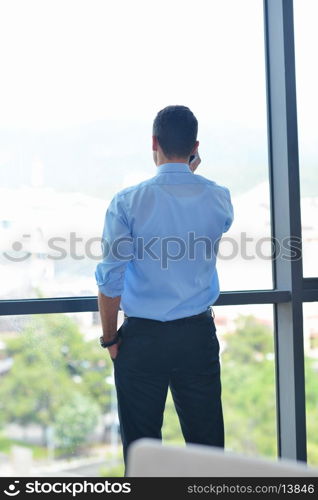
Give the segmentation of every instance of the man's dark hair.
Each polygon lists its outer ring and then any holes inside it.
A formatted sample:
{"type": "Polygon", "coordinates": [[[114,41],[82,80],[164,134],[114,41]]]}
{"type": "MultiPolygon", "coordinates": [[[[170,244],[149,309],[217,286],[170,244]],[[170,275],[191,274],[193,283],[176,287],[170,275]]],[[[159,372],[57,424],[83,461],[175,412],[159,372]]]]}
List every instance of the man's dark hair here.
{"type": "Polygon", "coordinates": [[[153,124],[153,135],[157,137],[159,143],[164,153],[168,157],[174,157],[185,158],[189,156],[196,142],[198,129],[198,122],[191,110],[187,107],[179,105],[175,105],[171,106],[168,106],[158,112],[153,124]]]}

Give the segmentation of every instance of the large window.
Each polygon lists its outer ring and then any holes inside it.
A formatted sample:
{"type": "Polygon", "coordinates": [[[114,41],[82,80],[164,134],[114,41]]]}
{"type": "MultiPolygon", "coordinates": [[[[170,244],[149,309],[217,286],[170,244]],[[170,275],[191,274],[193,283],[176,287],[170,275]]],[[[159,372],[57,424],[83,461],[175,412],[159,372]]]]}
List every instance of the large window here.
{"type": "MultiPolygon", "coordinates": [[[[318,111],[318,99],[316,90],[318,85],[318,70],[314,63],[318,37],[315,21],[318,15],[318,6],[316,0],[307,0],[303,3],[299,0],[294,0],[297,92],[298,125],[299,135],[299,171],[300,175],[302,230],[303,260],[303,271],[305,277],[318,277],[318,266],[317,262],[318,246],[318,179],[317,175],[318,159],[318,148],[316,118],[318,111]]],[[[303,305],[304,324],[304,339],[306,394],[307,441],[308,463],[318,466],[318,443],[316,429],[318,401],[317,394],[318,366],[318,302],[310,302],[303,305]]]]}
{"type": "MultiPolygon", "coordinates": [[[[89,467],[91,475],[123,474],[123,461],[117,414],[113,372],[113,366],[107,353],[102,353],[98,343],[100,328],[99,318],[96,313],[85,312],[77,314],[57,314],[2,317],[0,321],[0,401],[1,417],[0,440],[0,475],[13,475],[21,473],[28,475],[50,475],[85,474],[85,467],[89,467]]],[[[271,317],[272,309],[271,305],[214,307],[217,332],[220,344],[226,449],[254,455],[265,455],[275,457],[277,450],[276,436],[275,379],[273,329],[271,317]]],[[[184,444],[179,422],[169,390],[164,417],[163,442],[184,444]]]]}
{"type": "Polygon", "coordinates": [[[318,43],[318,35],[316,25],[318,13],[318,3],[314,0],[295,0],[295,34],[297,90],[300,165],[302,222],[303,261],[304,275],[308,277],[318,276],[318,263],[317,259],[318,247],[318,178],[317,174],[318,162],[317,118],[318,114],[318,98],[317,94],[318,82],[318,70],[315,62],[318,43]]]}
{"type": "Polygon", "coordinates": [[[193,109],[199,120],[202,163],[198,172],[230,188],[235,208],[235,221],[228,238],[220,247],[219,271],[222,290],[272,288],[270,246],[259,238],[270,237],[270,221],[267,155],[265,78],[262,0],[203,0],[194,8],[194,3],[178,0],[161,2],[159,10],[155,1],[111,1],[47,3],[32,0],[5,4],[2,8],[0,24],[1,46],[7,49],[1,56],[2,74],[0,100],[0,299],[95,295],[94,269],[101,256],[99,241],[106,209],[111,198],[119,190],[155,174],[156,168],[152,160],[151,143],[152,122],[159,109],[171,103],[183,103],[193,109]]]}
{"type": "MultiPolygon", "coordinates": [[[[110,456],[94,474],[122,474],[122,468],[113,383],[110,366],[96,350],[96,339],[100,333],[94,270],[101,257],[100,240],[106,209],[112,196],[119,190],[156,174],[151,148],[152,122],[158,110],[169,104],[187,104],[198,117],[201,163],[198,173],[230,188],[235,214],[235,221],[220,246],[218,265],[221,294],[215,307],[217,326],[222,349],[224,407],[227,449],[251,454],[276,456],[276,433],[278,454],[288,458],[306,460],[305,405],[307,412],[309,462],[318,464],[313,428],[317,401],[312,390],[317,373],[316,360],[315,317],[318,297],[317,238],[317,141],[315,136],[317,111],[315,55],[317,35],[314,23],[317,16],[316,0],[294,0],[295,14],[298,116],[296,110],[293,3],[282,0],[164,0],[160,2],[141,0],[114,2],[108,0],[43,2],[42,0],[2,2],[0,14],[0,249],[0,400],[4,411],[0,421],[0,473],[9,474],[4,457],[12,456],[13,464],[28,463],[32,474],[41,474],[40,461],[59,462],[65,457],[110,456]],[[67,419],[71,420],[76,404],[87,409],[87,424],[80,433],[65,433],[67,419]],[[301,255],[294,260],[277,251],[285,240],[303,237],[303,274],[301,255]],[[75,393],[74,402],[64,397],[61,384],[75,393]],[[35,361],[43,368],[43,379],[39,379],[35,361]],[[306,369],[307,406],[305,402],[304,364],[306,369]],[[300,177],[301,204],[298,199],[298,173],[300,177]],[[299,134],[299,171],[297,149],[297,130],[299,134]],[[19,367],[26,365],[25,379],[19,367]],[[35,381],[26,388],[25,380],[35,381]],[[244,399],[235,391],[244,391],[244,399]]],[[[182,441],[169,393],[164,424],[164,439],[182,441]]]]}

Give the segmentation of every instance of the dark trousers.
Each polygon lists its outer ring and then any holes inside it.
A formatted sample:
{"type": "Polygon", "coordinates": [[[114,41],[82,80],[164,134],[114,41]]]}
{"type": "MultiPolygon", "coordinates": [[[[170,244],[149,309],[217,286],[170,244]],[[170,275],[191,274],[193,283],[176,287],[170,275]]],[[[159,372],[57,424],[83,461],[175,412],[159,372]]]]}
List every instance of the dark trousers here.
{"type": "Polygon", "coordinates": [[[115,383],[117,393],[118,411],[125,466],[127,468],[127,449],[133,441],[143,437],[162,439],[161,431],[168,386],[170,388],[184,438],[186,443],[196,443],[224,447],[224,433],[221,394],[219,347],[214,320],[210,310],[198,315],[166,322],[132,317],[126,318],[120,330],[122,340],[114,364],[115,383]]]}

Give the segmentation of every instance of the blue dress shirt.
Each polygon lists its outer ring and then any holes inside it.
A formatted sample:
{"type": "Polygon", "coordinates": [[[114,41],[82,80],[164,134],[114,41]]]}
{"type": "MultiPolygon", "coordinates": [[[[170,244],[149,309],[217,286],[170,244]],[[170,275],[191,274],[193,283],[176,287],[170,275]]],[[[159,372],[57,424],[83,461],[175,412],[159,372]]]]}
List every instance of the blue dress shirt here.
{"type": "Polygon", "coordinates": [[[233,210],[229,190],[202,176],[192,173],[188,165],[184,163],[166,163],[158,167],[157,175],[137,185],[125,189],[116,194],[107,209],[102,237],[103,259],[96,267],[95,276],[99,290],[108,297],[121,296],[121,307],[128,316],[132,316],[167,321],[198,314],[206,309],[216,301],[220,293],[216,262],[218,243],[223,233],[229,229],[233,220],[233,210]]]}

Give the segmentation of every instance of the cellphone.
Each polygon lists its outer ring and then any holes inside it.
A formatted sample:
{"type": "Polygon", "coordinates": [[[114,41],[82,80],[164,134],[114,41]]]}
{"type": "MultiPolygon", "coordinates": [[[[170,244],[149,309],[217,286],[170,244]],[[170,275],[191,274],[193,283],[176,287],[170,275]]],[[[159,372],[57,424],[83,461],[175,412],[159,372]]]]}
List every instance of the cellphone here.
{"type": "Polygon", "coordinates": [[[195,156],[196,155],[191,155],[190,158],[189,163],[190,163],[194,160],[195,156]]]}

